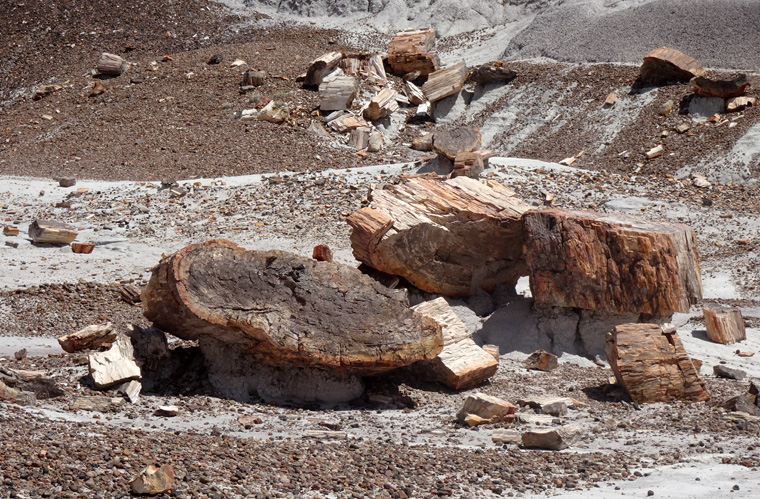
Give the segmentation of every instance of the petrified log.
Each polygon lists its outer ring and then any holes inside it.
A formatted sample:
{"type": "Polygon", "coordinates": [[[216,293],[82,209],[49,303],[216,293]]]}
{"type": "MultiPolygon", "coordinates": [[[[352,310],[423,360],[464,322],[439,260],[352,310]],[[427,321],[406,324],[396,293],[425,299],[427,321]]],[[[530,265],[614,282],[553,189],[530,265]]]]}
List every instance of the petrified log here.
{"type": "Polygon", "coordinates": [[[418,105],[423,104],[426,100],[425,95],[421,89],[413,83],[409,81],[404,81],[404,90],[411,104],[418,105]]]}
{"type": "Polygon", "coordinates": [[[366,67],[367,69],[367,79],[371,82],[383,86],[387,85],[387,77],[384,66],[382,55],[376,54],[368,58],[366,67]]]}
{"type": "Polygon", "coordinates": [[[433,51],[435,43],[435,30],[426,28],[419,30],[409,30],[396,34],[388,46],[388,63],[394,71],[406,73],[417,71],[422,75],[427,75],[437,70],[439,66],[439,58],[433,51]]]}
{"type": "Polygon", "coordinates": [[[227,240],[213,240],[189,246],[161,260],[143,293],[145,316],[161,329],[187,340],[208,338],[234,347],[241,352],[253,354],[270,365],[318,367],[343,373],[371,374],[433,358],[441,351],[443,344],[439,325],[432,320],[408,309],[405,296],[384,287],[354,268],[334,262],[321,262],[282,251],[248,251],[227,240]]]}
{"type": "Polygon", "coordinates": [[[465,422],[468,416],[476,416],[485,422],[510,421],[514,419],[514,413],[516,412],[517,406],[497,397],[487,395],[477,391],[475,394],[469,395],[457,413],[456,417],[459,422],[465,422]]]}
{"type": "Polygon", "coordinates": [[[428,77],[428,79],[422,87],[422,91],[430,102],[434,102],[459,92],[463,87],[467,74],[467,64],[463,61],[450,67],[433,72],[428,77]]]}
{"type": "Polygon", "coordinates": [[[57,244],[69,244],[77,237],[78,233],[74,228],[66,224],[60,222],[44,220],[36,220],[29,226],[28,233],[34,243],[57,244]]]}
{"type": "Polygon", "coordinates": [[[374,192],[372,204],[354,213],[346,220],[352,228],[351,241],[354,257],[369,266],[386,273],[402,276],[423,290],[448,296],[464,297],[481,288],[490,292],[499,284],[514,285],[519,277],[528,273],[522,255],[522,224],[519,218],[530,207],[515,196],[513,191],[490,179],[487,186],[465,176],[443,181],[436,178],[415,177],[374,192]]]}
{"type": "Polygon", "coordinates": [[[706,96],[720,97],[726,99],[738,97],[744,95],[747,89],[750,85],[746,75],[742,74],[730,80],[713,80],[702,76],[696,77],[691,80],[691,84],[695,93],[706,96]]]}
{"type": "Polygon", "coordinates": [[[690,306],[701,299],[702,289],[694,231],[686,225],[663,222],[650,222],[619,213],[600,214],[588,211],[566,211],[557,209],[532,210],[524,215],[525,253],[530,272],[530,287],[537,307],[566,307],[599,310],[615,313],[634,312],[666,317],[674,312],[687,312],[690,306]]]}
{"type": "Polygon", "coordinates": [[[714,342],[724,344],[732,344],[746,339],[745,327],[742,315],[740,309],[735,307],[728,307],[717,304],[705,304],[703,307],[703,312],[707,334],[710,339],[714,342]]]}
{"type": "Polygon", "coordinates": [[[58,342],[63,350],[69,353],[73,353],[77,351],[97,348],[105,344],[111,344],[116,340],[118,333],[114,331],[114,327],[112,323],[108,323],[101,325],[92,325],[73,333],[58,338],[58,342]]]}
{"type": "Polygon", "coordinates": [[[699,376],[691,360],[687,354],[676,332],[665,333],[660,326],[652,324],[626,324],[615,327],[606,337],[605,353],[619,385],[625,388],[634,402],[641,403],[664,402],[679,400],[690,402],[706,401],[710,398],[703,379],[699,376]]]}
{"type": "Polygon", "coordinates": [[[704,69],[695,59],[677,50],[665,47],[661,47],[652,51],[644,57],[643,63],[640,69],[640,81],[644,83],[657,84],[664,84],[674,82],[687,82],[693,78],[704,74],[704,69]]]}
{"type": "Polygon", "coordinates": [[[332,51],[324,54],[310,63],[304,82],[304,85],[308,87],[319,87],[325,75],[334,69],[340,62],[342,58],[341,52],[332,51]]]}
{"type": "Polygon", "coordinates": [[[495,374],[498,368],[498,361],[474,342],[466,326],[456,315],[443,297],[416,305],[413,309],[417,312],[432,318],[441,325],[444,344],[443,350],[434,360],[426,361],[420,361],[416,366],[425,369],[430,369],[437,381],[455,390],[466,389],[477,385],[488,379],[495,374]]]}
{"type": "Polygon", "coordinates": [[[117,76],[121,74],[126,70],[127,64],[120,56],[108,53],[102,53],[98,61],[97,69],[100,74],[117,76]]]}
{"type": "Polygon", "coordinates": [[[505,61],[493,61],[488,63],[471,68],[468,75],[467,80],[479,84],[502,83],[507,83],[517,77],[516,72],[503,66],[505,61]]]}
{"type": "Polygon", "coordinates": [[[433,150],[445,156],[451,160],[455,160],[458,154],[465,152],[472,152],[480,148],[481,144],[481,134],[479,128],[472,126],[465,126],[446,131],[436,131],[433,138],[433,150]]]}
{"type": "Polygon", "coordinates": [[[390,116],[393,112],[397,111],[399,107],[396,98],[396,91],[390,88],[385,88],[376,95],[370,102],[364,110],[364,117],[369,120],[376,120],[390,116]]]}
{"type": "Polygon", "coordinates": [[[348,109],[356,96],[358,88],[356,78],[344,76],[338,77],[331,81],[322,83],[319,87],[320,107],[321,111],[335,111],[348,109]]]}

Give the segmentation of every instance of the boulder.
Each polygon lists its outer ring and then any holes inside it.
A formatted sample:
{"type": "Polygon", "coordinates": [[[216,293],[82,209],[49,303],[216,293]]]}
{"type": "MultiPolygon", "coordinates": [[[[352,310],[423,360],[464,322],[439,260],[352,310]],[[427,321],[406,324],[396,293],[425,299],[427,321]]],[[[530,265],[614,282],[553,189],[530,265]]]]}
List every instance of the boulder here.
{"type": "Polygon", "coordinates": [[[661,47],[652,51],[644,57],[643,63],[640,69],[640,81],[644,83],[658,85],[681,82],[687,82],[694,78],[704,74],[704,69],[695,59],[675,49],[665,47],[661,47]]]}
{"type": "Polygon", "coordinates": [[[550,371],[558,367],[558,361],[557,356],[541,349],[534,352],[523,362],[523,366],[527,369],[531,370],[550,371]]]}
{"type": "Polygon", "coordinates": [[[366,265],[386,273],[403,277],[422,290],[447,296],[465,297],[481,289],[491,291],[498,285],[513,285],[528,271],[523,260],[521,215],[530,207],[515,196],[513,191],[492,180],[484,184],[466,177],[459,177],[447,180],[419,176],[406,179],[398,185],[388,185],[384,190],[374,191],[371,205],[355,212],[346,219],[352,228],[351,243],[355,258],[366,265]]]}
{"type": "Polygon", "coordinates": [[[665,333],[660,326],[649,324],[625,324],[617,327],[607,335],[605,352],[618,384],[626,390],[635,403],[667,402],[675,400],[682,400],[686,402],[697,402],[709,400],[710,396],[705,387],[705,382],[698,374],[691,360],[687,354],[676,332],[665,333]]]}
{"type": "Polygon", "coordinates": [[[120,334],[109,350],[104,352],[91,353],[88,358],[89,364],[89,372],[95,387],[99,389],[105,389],[141,377],[141,370],[134,358],[134,350],[130,338],[124,334],[120,334]]]}
{"type": "Polygon", "coordinates": [[[580,427],[573,425],[565,425],[557,428],[545,429],[534,429],[526,431],[522,433],[522,443],[527,448],[532,448],[548,450],[561,450],[569,447],[580,440],[583,435],[583,431],[580,427]]]}
{"type": "Polygon", "coordinates": [[[616,213],[603,214],[586,211],[568,211],[556,209],[531,210],[524,215],[525,254],[529,270],[531,291],[537,307],[567,307],[621,313],[642,313],[664,317],[676,312],[687,312],[690,306],[701,300],[702,288],[694,230],[684,225],[664,222],[649,222],[627,215],[616,213]]]}
{"type": "Polygon", "coordinates": [[[212,240],[186,247],[162,260],[154,269],[150,280],[142,295],[146,317],[162,330],[184,339],[222,343],[243,354],[252,354],[260,361],[272,366],[321,368],[338,373],[366,375],[379,373],[421,360],[435,358],[444,345],[437,322],[409,310],[405,294],[384,287],[355,268],[333,262],[322,262],[283,251],[248,251],[227,240],[212,240]]]}
{"type": "Polygon", "coordinates": [[[707,334],[711,341],[722,344],[731,344],[739,342],[746,339],[746,334],[744,321],[740,309],[736,307],[730,307],[717,304],[705,304],[703,307],[703,313],[707,334]]]}
{"type": "Polygon", "coordinates": [[[433,360],[417,362],[418,367],[431,371],[437,381],[454,390],[466,389],[477,385],[488,379],[495,374],[498,368],[498,361],[474,342],[466,326],[456,315],[444,298],[438,298],[434,300],[421,303],[413,307],[415,311],[433,319],[440,324],[444,343],[443,351],[433,360]]]}
{"type": "Polygon", "coordinates": [[[463,405],[457,413],[457,421],[464,422],[468,416],[476,416],[482,419],[490,422],[505,421],[510,421],[514,419],[514,414],[517,408],[516,406],[506,401],[496,397],[478,392],[468,396],[463,405]]]}

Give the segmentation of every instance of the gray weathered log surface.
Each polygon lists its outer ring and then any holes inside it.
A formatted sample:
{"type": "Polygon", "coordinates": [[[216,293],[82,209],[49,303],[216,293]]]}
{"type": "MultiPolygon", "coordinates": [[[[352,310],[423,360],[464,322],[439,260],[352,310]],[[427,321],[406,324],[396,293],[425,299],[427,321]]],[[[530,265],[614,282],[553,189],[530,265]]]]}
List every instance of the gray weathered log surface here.
{"type": "Polygon", "coordinates": [[[256,354],[261,360],[273,365],[319,367],[338,372],[369,374],[407,365],[418,360],[434,358],[443,348],[440,326],[432,320],[408,309],[405,297],[384,287],[354,268],[336,263],[322,262],[280,251],[247,251],[228,241],[213,240],[189,246],[160,261],[142,295],[146,315],[157,327],[184,339],[194,340],[206,336],[235,346],[243,352],[256,354]]]}
{"type": "Polygon", "coordinates": [[[430,102],[434,102],[459,92],[463,87],[467,74],[467,64],[463,61],[450,67],[436,71],[430,74],[428,79],[422,87],[422,91],[430,102]]]}
{"type": "Polygon", "coordinates": [[[439,66],[439,58],[433,51],[435,43],[435,30],[426,28],[419,30],[410,30],[396,34],[388,46],[388,63],[394,71],[407,73],[417,71],[422,75],[427,75],[437,70],[439,66]]]}
{"type": "Polygon", "coordinates": [[[652,324],[625,324],[616,327],[607,335],[605,353],[618,383],[628,392],[634,402],[641,403],[666,402],[676,400],[695,402],[709,400],[710,396],[706,390],[704,381],[699,375],[683,346],[677,333],[665,333],[660,326],[652,324]]]}
{"type": "Polygon", "coordinates": [[[333,51],[324,54],[310,63],[304,82],[304,85],[310,87],[319,87],[325,75],[334,69],[340,62],[342,58],[342,53],[340,52],[333,51]]]}
{"type": "Polygon", "coordinates": [[[343,76],[338,77],[331,81],[322,83],[319,87],[320,107],[321,111],[334,111],[349,109],[357,93],[358,88],[356,78],[343,76]]]}
{"type": "Polygon", "coordinates": [[[450,296],[468,296],[480,288],[490,291],[500,284],[513,285],[519,277],[528,274],[522,255],[522,229],[521,216],[529,207],[509,189],[494,181],[489,181],[487,185],[466,177],[459,177],[445,181],[434,178],[416,177],[374,192],[371,205],[352,214],[347,220],[352,229],[351,242],[354,255],[357,260],[385,273],[402,276],[423,290],[450,296]]]}
{"type": "Polygon", "coordinates": [[[557,209],[532,210],[524,215],[526,260],[530,268],[530,287],[537,307],[567,307],[606,311],[615,313],[632,312],[663,316],[676,312],[687,312],[690,306],[701,299],[702,289],[695,235],[690,227],[680,224],[647,221],[619,213],[604,214],[587,211],[566,211],[557,209]]]}
{"type": "Polygon", "coordinates": [[[100,74],[116,76],[120,75],[126,70],[127,64],[120,56],[109,53],[102,53],[98,61],[97,69],[100,74]]]}

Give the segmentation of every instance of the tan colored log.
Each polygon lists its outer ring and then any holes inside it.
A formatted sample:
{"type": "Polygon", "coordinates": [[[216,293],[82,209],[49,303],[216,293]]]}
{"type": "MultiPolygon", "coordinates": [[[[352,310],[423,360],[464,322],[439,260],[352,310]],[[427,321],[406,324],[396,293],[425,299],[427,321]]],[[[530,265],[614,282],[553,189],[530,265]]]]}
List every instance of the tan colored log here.
{"type": "Polygon", "coordinates": [[[213,240],[189,246],[163,259],[155,268],[142,297],[146,317],[162,330],[181,338],[223,345],[226,351],[255,356],[256,362],[285,368],[313,367],[325,370],[325,374],[372,374],[407,365],[420,360],[435,358],[443,346],[440,327],[436,322],[409,309],[404,295],[384,287],[355,268],[334,262],[322,262],[282,251],[247,251],[227,240],[213,240]]]}
{"type": "Polygon", "coordinates": [[[619,385],[627,391],[634,402],[640,403],[669,402],[675,400],[694,402],[709,400],[710,396],[705,387],[705,382],[699,375],[685,350],[677,333],[664,333],[660,326],[652,324],[626,324],[617,326],[606,336],[605,353],[619,385]]]}
{"type": "Polygon", "coordinates": [[[462,89],[467,75],[467,64],[463,61],[450,67],[436,71],[430,74],[428,79],[422,87],[422,91],[430,102],[435,102],[446,97],[456,94],[462,89]]]}
{"type": "Polygon", "coordinates": [[[319,86],[320,108],[323,111],[332,111],[349,109],[357,93],[358,88],[356,78],[344,76],[339,77],[332,81],[323,83],[319,86]]]}
{"type": "Polygon", "coordinates": [[[390,88],[385,88],[375,96],[364,110],[364,117],[369,120],[373,121],[387,117],[399,109],[396,99],[396,91],[390,88]]]}
{"type": "Polygon", "coordinates": [[[449,296],[467,296],[479,289],[492,290],[499,284],[513,284],[527,272],[522,255],[522,229],[521,216],[530,207],[515,196],[513,191],[494,181],[484,184],[472,179],[461,177],[443,181],[435,177],[413,177],[374,193],[372,204],[352,214],[347,220],[352,229],[351,242],[355,257],[360,261],[383,272],[404,277],[420,289],[449,296]]]}
{"type": "Polygon", "coordinates": [[[727,99],[743,96],[750,85],[746,75],[742,74],[731,80],[714,80],[701,76],[693,78],[690,82],[695,93],[706,96],[712,96],[727,99]]]}
{"type": "Polygon", "coordinates": [[[127,67],[127,63],[120,56],[103,52],[100,57],[97,64],[97,69],[100,74],[117,76],[123,73],[127,67]]]}
{"type": "Polygon", "coordinates": [[[77,237],[78,233],[74,228],[66,224],[54,221],[44,220],[36,220],[29,226],[28,233],[34,243],[51,244],[69,244],[77,237]]]}
{"type": "Polygon", "coordinates": [[[704,69],[695,59],[677,50],[665,47],[661,47],[652,51],[644,57],[644,61],[640,69],[640,79],[642,83],[659,84],[664,84],[672,82],[687,82],[693,78],[704,74],[704,69]]]}
{"type": "Polygon", "coordinates": [[[498,368],[498,361],[489,353],[485,351],[474,342],[467,327],[456,315],[443,297],[416,305],[413,309],[417,312],[433,319],[440,324],[444,343],[443,351],[433,360],[419,362],[421,368],[431,370],[436,380],[454,390],[460,390],[476,386],[488,379],[495,374],[498,368]]]}
{"type": "Polygon", "coordinates": [[[387,76],[384,67],[382,55],[376,54],[367,59],[367,77],[369,82],[383,86],[387,85],[387,76]]]}
{"type": "Polygon", "coordinates": [[[415,71],[419,71],[421,75],[427,75],[437,70],[440,63],[438,57],[433,51],[435,43],[435,29],[424,28],[420,30],[408,30],[396,34],[388,46],[388,63],[395,72],[409,73],[415,71]]]}
{"type": "Polygon", "coordinates": [[[746,339],[745,324],[740,309],[735,307],[728,307],[717,304],[706,304],[702,307],[707,334],[711,341],[722,344],[732,344],[746,339]]]}
{"type": "Polygon", "coordinates": [[[342,58],[341,52],[332,51],[324,54],[310,63],[304,82],[304,85],[308,87],[319,87],[325,75],[338,66],[342,58]]]}
{"type": "Polygon", "coordinates": [[[411,104],[418,105],[423,104],[427,100],[422,90],[413,83],[409,81],[404,81],[404,89],[407,96],[411,104]]]}
{"type": "Polygon", "coordinates": [[[566,307],[605,311],[615,313],[643,313],[655,316],[667,316],[675,312],[687,312],[690,306],[701,299],[702,289],[695,233],[690,227],[680,224],[647,221],[631,216],[618,213],[605,214],[578,210],[543,209],[530,211],[523,216],[525,235],[525,253],[530,272],[530,286],[536,307],[566,307]]]}
{"type": "Polygon", "coordinates": [[[72,353],[83,350],[100,348],[98,347],[111,344],[116,340],[117,334],[112,323],[108,323],[101,325],[92,325],[71,334],[59,337],[58,342],[63,350],[69,353],[72,353]]]}

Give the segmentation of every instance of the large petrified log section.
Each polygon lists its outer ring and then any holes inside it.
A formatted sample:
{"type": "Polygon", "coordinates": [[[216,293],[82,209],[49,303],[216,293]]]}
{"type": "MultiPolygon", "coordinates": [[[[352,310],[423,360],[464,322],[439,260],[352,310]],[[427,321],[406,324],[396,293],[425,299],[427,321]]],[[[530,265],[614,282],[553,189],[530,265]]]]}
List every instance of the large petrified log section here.
{"type": "Polygon", "coordinates": [[[443,344],[439,325],[433,320],[409,309],[403,294],[386,288],[354,268],[334,262],[321,262],[282,251],[247,251],[226,240],[214,240],[189,246],[160,261],[142,295],[146,316],[157,327],[183,339],[219,342],[231,346],[242,353],[255,354],[256,359],[270,365],[292,367],[314,367],[345,374],[372,374],[407,365],[419,360],[432,359],[441,351],[443,344]]]}
{"type": "Polygon", "coordinates": [[[684,349],[676,332],[665,333],[660,326],[652,324],[625,324],[617,327],[607,335],[605,349],[606,355],[618,383],[627,391],[634,402],[641,403],[664,402],[679,400],[690,402],[706,401],[710,398],[704,383],[684,349]]]}
{"type": "Polygon", "coordinates": [[[435,29],[424,28],[420,30],[409,30],[396,34],[388,46],[388,63],[394,71],[407,73],[415,71],[419,71],[421,75],[427,75],[437,70],[439,66],[439,59],[433,50],[435,43],[435,29]]]}
{"type": "Polygon", "coordinates": [[[435,177],[415,177],[373,193],[372,205],[352,214],[347,220],[352,229],[351,242],[355,259],[385,273],[402,276],[422,290],[448,296],[465,297],[481,288],[490,292],[499,284],[514,285],[519,277],[528,274],[522,254],[522,214],[530,208],[511,190],[492,180],[487,185],[464,176],[443,181],[435,177]]]}
{"type": "Polygon", "coordinates": [[[588,211],[566,211],[557,209],[532,210],[524,215],[525,253],[530,272],[530,287],[537,307],[568,307],[620,313],[634,312],[666,317],[674,312],[688,312],[690,305],[701,300],[702,290],[694,230],[684,225],[662,222],[650,222],[619,213],[601,214],[588,211]]]}

